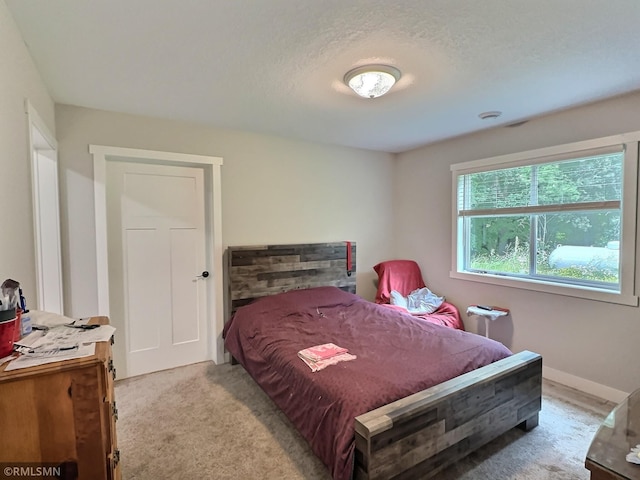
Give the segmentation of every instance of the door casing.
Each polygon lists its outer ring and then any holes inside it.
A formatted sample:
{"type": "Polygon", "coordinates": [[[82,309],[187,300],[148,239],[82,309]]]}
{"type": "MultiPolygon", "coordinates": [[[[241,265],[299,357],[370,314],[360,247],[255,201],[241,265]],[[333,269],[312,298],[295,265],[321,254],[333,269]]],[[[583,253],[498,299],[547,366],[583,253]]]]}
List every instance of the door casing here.
{"type": "Polygon", "coordinates": [[[210,268],[211,278],[207,285],[207,294],[209,309],[207,316],[209,332],[214,332],[209,337],[208,344],[209,358],[218,364],[224,363],[225,358],[222,334],[224,323],[223,268],[221,188],[221,167],[224,159],[217,157],[98,145],[90,145],[89,150],[93,157],[94,171],[94,195],[96,230],[96,251],[98,315],[109,316],[109,276],[107,243],[106,162],[115,160],[163,165],[185,166],[203,169],[205,180],[205,229],[207,241],[206,261],[210,268]]]}
{"type": "MultiPolygon", "coordinates": [[[[36,287],[35,298],[30,307],[58,314],[64,314],[64,305],[61,248],[59,186],[57,143],[53,135],[29,101],[25,99],[25,111],[27,115],[28,127],[29,153],[31,164],[35,257],[36,287]]],[[[28,297],[31,292],[25,292],[28,297]]]]}

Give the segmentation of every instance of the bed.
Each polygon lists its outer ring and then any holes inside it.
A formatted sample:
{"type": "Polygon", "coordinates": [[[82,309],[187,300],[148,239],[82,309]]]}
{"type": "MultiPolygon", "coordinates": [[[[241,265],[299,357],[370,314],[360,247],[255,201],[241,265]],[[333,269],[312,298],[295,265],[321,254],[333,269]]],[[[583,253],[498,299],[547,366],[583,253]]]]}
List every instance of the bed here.
{"type": "Polygon", "coordinates": [[[225,347],[290,419],[337,480],[360,479],[430,478],[452,463],[509,429],[518,426],[527,430],[536,426],[541,405],[541,356],[531,352],[521,352],[514,355],[499,343],[474,334],[434,324],[362,299],[355,294],[355,274],[347,275],[347,263],[355,264],[355,244],[335,243],[249,247],[230,247],[227,251],[228,313],[235,313],[224,327],[225,347]],[[297,354],[302,348],[333,341],[358,357],[354,360],[342,362],[313,373],[297,354]]]}

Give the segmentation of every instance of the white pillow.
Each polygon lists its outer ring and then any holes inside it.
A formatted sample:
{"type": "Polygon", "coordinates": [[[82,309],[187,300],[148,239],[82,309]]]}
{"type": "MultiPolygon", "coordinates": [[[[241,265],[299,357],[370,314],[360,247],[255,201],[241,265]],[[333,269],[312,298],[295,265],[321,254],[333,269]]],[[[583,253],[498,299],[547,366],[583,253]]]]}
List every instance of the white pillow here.
{"type": "Polygon", "coordinates": [[[393,289],[390,293],[390,304],[400,306],[406,309],[407,309],[407,299],[403,296],[397,291],[393,289]]]}

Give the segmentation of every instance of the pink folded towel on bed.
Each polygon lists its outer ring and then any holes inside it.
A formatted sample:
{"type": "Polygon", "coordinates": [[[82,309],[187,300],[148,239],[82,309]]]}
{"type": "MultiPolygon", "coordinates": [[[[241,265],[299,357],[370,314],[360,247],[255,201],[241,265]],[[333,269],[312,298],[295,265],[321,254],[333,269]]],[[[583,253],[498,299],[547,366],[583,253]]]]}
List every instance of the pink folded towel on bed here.
{"type": "Polygon", "coordinates": [[[303,356],[313,361],[317,361],[333,357],[340,354],[345,353],[349,350],[338,346],[332,343],[327,343],[325,344],[319,345],[312,347],[307,348],[299,352],[299,355],[303,356]]]}
{"type": "Polygon", "coordinates": [[[353,360],[358,358],[354,355],[349,354],[347,349],[338,346],[332,343],[328,343],[301,350],[298,352],[298,356],[311,368],[312,372],[315,372],[323,369],[330,365],[345,361],[353,360]]]}

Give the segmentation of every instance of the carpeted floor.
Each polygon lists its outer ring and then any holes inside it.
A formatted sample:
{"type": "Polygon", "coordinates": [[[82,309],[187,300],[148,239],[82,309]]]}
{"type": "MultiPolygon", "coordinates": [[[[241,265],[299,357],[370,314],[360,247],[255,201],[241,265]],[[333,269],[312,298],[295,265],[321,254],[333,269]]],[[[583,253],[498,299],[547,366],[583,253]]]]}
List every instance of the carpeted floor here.
{"type": "MultiPolygon", "coordinates": [[[[285,417],[253,381],[241,366],[219,365],[207,362],[123,380],[116,383],[116,396],[119,413],[117,432],[124,480],[201,479],[234,479],[331,480],[329,473],[285,417]]],[[[514,429],[469,456],[441,474],[438,478],[444,480],[498,480],[589,479],[589,472],[583,467],[586,451],[599,425],[614,405],[551,382],[543,382],[543,406],[538,427],[527,433],[514,429]]]]}

